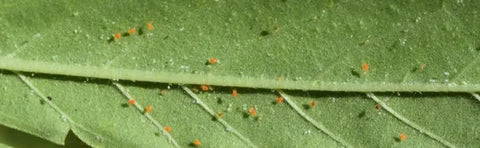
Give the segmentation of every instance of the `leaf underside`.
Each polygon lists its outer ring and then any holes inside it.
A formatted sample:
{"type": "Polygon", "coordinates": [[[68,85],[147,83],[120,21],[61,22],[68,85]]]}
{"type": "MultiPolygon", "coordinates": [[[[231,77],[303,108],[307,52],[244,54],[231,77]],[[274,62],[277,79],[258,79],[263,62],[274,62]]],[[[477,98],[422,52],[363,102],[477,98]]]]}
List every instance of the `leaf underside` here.
{"type": "MultiPolygon", "coordinates": [[[[94,147],[190,147],[196,138],[206,147],[438,147],[478,147],[480,143],[480,97],[474,92],[480,92],[479,68],[480,34],[479,1],[474,0],[440,1],[352,1],[346,0],[298,1],[274,0],[264,1],[126,1],[30,1],[6,0],[0,7],[0,124],[41,138],[59,145],[65,144],[65,139],[71,132],[88,145],[94,147]],[[280,95],[278,89],[287,89],[284,102],[276,103],[280,95]],[[217,64],[208,64],[209,58],[218,58],[217,64]],[[152,112],[145,114],[143,109],[151,105],[152,112]],[[135,34],[128,35],[129,28],[136,28],[135,34]],[[208,90],[204,92],[199,84],[207,84],[208,90]],[[136,105],[127,104],[129,99],[136,99],[136,105]],[[116,33],[124,34],[118,39],[113,38],[116,33]],[[234,89],[239,93],[237,97],[231,96],[234,89]],[[172,131],[166,132],[163,126],[169,126],[172,131]],[[407,135],[406,140],[399,139],[401,134],[407,135]],[[148,22],[153,24],[152,31],[147,27],[148,22]],[[253,108],[257,115],[250,115],[253,108]]],[[[0,145],[12,146],[7,137],[0,134],[0,145]]]]}

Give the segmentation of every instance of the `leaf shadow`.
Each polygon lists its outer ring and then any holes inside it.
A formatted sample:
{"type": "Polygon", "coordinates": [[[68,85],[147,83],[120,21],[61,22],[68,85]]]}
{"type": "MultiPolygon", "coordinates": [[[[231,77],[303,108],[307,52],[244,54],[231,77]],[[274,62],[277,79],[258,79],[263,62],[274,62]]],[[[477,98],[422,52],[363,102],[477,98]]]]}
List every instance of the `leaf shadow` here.
{"type": "Polygon", "coordinates": [[[9,146],[14,147],[39,147],[60,148],[89,148],[90,146],[83,142],[71,131],[69,131],[66,137],[65,141],[65,145],[59,145],[46,140],[36,136],[14,129],[1,125],[0,126],[0,139],[2,139],[2,143],[9,146]]]}

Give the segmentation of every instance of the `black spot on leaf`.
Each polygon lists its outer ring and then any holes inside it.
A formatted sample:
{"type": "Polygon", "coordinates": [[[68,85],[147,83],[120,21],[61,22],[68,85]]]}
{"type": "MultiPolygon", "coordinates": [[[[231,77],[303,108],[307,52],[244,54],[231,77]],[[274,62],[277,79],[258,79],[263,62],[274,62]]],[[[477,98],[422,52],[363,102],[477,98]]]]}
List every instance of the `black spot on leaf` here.
{"type": "Polygon", "coordinates": [[[123,108],[129,107],[129,104],[128,103],[125,103],[121,104],[121,107],[125,107],[123,108]]]}
{"type": "Polygon", "coordinates": [[[354,69],[352,67],[351,72],[351,74],[356,77],[359,78],[360,78],[360,73],[354,69]]]}
{"type": "Polygon", "coordinates": [[[218,121],[218,117],[212,117],[212,121],[218,121]]]}
{"type": "Polygon", "coordinates": [[[265,30],[263,31],[261,31],[260,34],[261,36],[265,36],[270,35],[270,32],[265,30]]]}
{"type": "Polygon", "coordinates": [[[243,112],[243,117],[245,118],[249,118],[250,116],[250,114],[246,112],[243,112]]]}
{"type": "Polygon", "coordinates": [[[398,137],[394,137],[394,140],[397,142],[401,142],[401,139],[398,137]]]}
{"type": "Polygon", "coordinates": [[[144,31],[143,27],[140,27],[138,30],[138,34],[141,35],[145,34],[144,33],[144,31]]]}
{"type": "Polygon", "coordinates": [[[110,37],[108,41],[106,42],[111,43],[115,40],[114,37],[110,37]]]}
{"type": "Polygon", "coordinates": [[[411,72],[413,73],[418,71],[420,69],[417,67],[413,67],[415,68],[412,68],[411,72]]]}
{"type": "Polygon", "coordinates": [[[309,104],[303,104],[302,107],[303,105],[304,109],[308,110],[311,109],[312,106],[309,104]]]}
{"type": "Polygon", "coordinates": [[[363,111],[359,113],[358,118],[362,118],[366,116],[366,111],[363,111]]]}

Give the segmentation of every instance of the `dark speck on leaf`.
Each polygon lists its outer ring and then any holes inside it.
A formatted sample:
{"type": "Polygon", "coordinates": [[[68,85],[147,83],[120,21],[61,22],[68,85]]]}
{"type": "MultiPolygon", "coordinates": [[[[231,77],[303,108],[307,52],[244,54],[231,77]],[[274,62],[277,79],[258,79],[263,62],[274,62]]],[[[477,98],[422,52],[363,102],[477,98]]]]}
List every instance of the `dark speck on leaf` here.
{"type": "Polygon", "coordinates": [[[397,142],[401,142],[401,139],[398,137],[394,137],[394,140],[397,142]]]}
{"type": "Polygon", "coordinates": [[[302,105],[305,110],[307,110],[311,109],[312,106],[308,104],[304,104],[302,105]]]}
{"type": "Polygon", "coordinates": [[[359,113],[358,118],[362,118],[365,117],[366,113],[366,111],[363,111],[359,113]]]}
{"type": "Polygon", "coordinates": [[[270,34],[270,32],[265,30],[263,31],[261,31],[260,35],[263,36],[271,35],[270,34]]]}
{"type": "Polygon", "coordinates": [[[108,41],[106,42],[111,43],[115,40],[114,37],[110,37],[108,41]]]}
{"type": "Polygon", "coordinates": [[[413,73],[418,71],[420,69],[416,67],[412,69],[411,72],[413,73]]]}
{"type": "Polygon", "coordinates": [[[360,73],[356,71],[356,70],[352,68],[351,70],[351,74],[356,77],[359,78],[360,78],[360,73]]]}
{"type": "Polygon", "coordinates": [[[143,27],[140,27],[138,30],[138,34],[141,35],[145,34],[144,33],[144,31],[143,27]]]}

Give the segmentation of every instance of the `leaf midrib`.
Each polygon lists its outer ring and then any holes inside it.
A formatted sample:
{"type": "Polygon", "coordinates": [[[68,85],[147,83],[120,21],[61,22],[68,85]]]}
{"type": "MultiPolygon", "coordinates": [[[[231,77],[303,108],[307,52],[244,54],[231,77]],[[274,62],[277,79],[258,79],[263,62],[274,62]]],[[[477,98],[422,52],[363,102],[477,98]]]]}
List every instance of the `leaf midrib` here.
{"type": "Polygon", "coordinates": [[[101,67],[62,64],[56,63],[36,61],[25,60],[17,58],[0,57],[0,69],[15,71],[60,75],[94,78],[117,80],[123,80],[166,83],[185,84],[201,84],[222,86],[256,88],[275,89],[300,90],[342,91],[357,92],[410,92],[414,91],[419,92],[462,92],[471,93],[480,91],[480,84],[469,84],[441,83],[408,83],[374,82],[351,83],[343,82],[330,82],[308,81],[280,80],[276,80],[246,77],[222,76],[207,74],[176,73],[170,72],[157,72],[101,67]]]}

